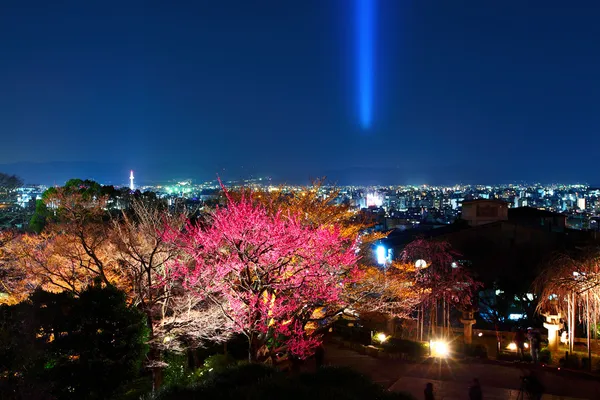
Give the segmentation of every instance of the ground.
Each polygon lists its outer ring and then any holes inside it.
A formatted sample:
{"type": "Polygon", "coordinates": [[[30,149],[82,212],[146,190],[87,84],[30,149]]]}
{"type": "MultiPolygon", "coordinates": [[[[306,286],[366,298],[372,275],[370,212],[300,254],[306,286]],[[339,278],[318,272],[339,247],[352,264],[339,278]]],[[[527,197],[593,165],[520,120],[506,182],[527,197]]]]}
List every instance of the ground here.
{"type": "MultiPolygon", "coordinates": [[[[391,390],[409,392],[417,399],[423,399],[423,390],[427,382],[433,382],[437,400],[468,399],[468,387],[474,378],[479,378],[486,400],[516,399],[521,383],[520,377],[528,373],[530,366],[526,364],[515,364],[509,365],[492,362],[474,361],[470,362],[446,361],[442,362],[408,363],[396,360],[380,359],[360,354],[352,350],[342,348],[336,344],[330,344],[326,346],[325,360],[326,364],[348,366],[368,376],[391,390]]],[[[600,381],[589,377],[548,368],[539,367],[534,371],[546,389],[544,400],[557,399],[600,399],[600,381]]]]}

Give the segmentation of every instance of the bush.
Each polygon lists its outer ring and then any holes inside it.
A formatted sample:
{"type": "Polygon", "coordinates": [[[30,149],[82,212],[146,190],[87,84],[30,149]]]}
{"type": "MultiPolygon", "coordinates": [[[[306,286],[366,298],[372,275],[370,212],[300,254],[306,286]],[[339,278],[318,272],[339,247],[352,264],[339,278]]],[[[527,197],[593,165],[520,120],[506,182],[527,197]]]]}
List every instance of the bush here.
{"type": "Polygon", "coordinates": [[[552,360],[552,354],[549,348],[545,347],[540,350],[539,355],[539,361],[542,363],[547,364],[551,364],[552,360]]]}
{"type": "Polygon", "coordinates": [[[402,394],[388,392],[365,377],[347,368],[323,368],[315,373],[307,373],[296,376],[288,376],[277,370],[263,365],[251,364],[241,364],[216,374],[201,384],[185,387],[173,387],[165,389],[155,396],[155,400],[182,400],[205,399],[240,400],[274,400],[283,398],[293,400],[360,400],[364,399],[383,400],[410,400],[410,396],[402,394]]]}
{"type": "Polygon", "coordinates": [[[390,338],[381,345],[386,352],[404,354],[413,360],[417,360],[427,356],[428,352],[426,345],[420,342],[413,341],[404,339],[390,338]]]}
{"type": "Polygon", "coordinates": [[[35,398],[37,393],[45,393],[61,399],[103,399],[111,396],[122,384],[135,378],[139,372],[147,350],[148,329],[145,316],[138,310],[126,304],[124,293],[113,287],[90,286],[77,297],[67,293],[51,293],[37,290],[27,301],[17,305],[3,308],[0,339],[1,355],[0,370],[16,379],[2,387],[0,395],[3,399],[16,398],[35,398]]]}
{"type": "Polygon", "coordinates": [[[477,345],[469,344],[465,344],[463,348],[463,354],[468,357],[487,359],[488,357],[487,347],[485,345],[481,344],[475,344],[477,345]]]}
{"type": "Polygon", "coordinates": [[[577,369],[581,368],[580,360],[577,354],[570,353],[567,358],[561,358],[559,361],[559,365],[560,363],[561,367],[573,369],[577,369]]]}
{"type": "Polygon", "coordinates": [[[226,355],[220,354],[215,354],[206,358],[203,364],[200,368],[192,369],[188,367],[188,359],[186,355],[176,354],[168,354],[163,360],[169,364],[165,369],[164,374],[164,386],[180,386],[182,387],[191,385],[209,377],[209,375],[223,371],[229,366],[233,364],[234,360],[226,355]]]}
{"type": "Polygon", "coordinates": [[[349,321],[345,320],[337,320],[333,326],[335,333],[344,339],[353,342],[365,345],[371,344],[371,331],[363,326],[358,325],[350,326],[348,325],[349,321]]]}

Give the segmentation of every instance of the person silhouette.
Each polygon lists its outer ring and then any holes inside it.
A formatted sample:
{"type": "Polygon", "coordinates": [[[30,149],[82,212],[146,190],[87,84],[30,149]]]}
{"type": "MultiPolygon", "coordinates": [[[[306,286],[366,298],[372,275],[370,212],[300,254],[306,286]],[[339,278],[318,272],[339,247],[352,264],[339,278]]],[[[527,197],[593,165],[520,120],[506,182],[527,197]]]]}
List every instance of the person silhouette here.
{"type": "Polygon", "coordinates": [[[427,383],[424,392],[425,400],[435,400],[434,395],[433,388],[433,384],[431,383],[427,383]]]}
{"type": "Polygon", "coordinates": [[[483,400],[482,390],[478,379],[474,377],[473,382],[473,383],[469,388],[469,399],[472,400],[483,400]]]}

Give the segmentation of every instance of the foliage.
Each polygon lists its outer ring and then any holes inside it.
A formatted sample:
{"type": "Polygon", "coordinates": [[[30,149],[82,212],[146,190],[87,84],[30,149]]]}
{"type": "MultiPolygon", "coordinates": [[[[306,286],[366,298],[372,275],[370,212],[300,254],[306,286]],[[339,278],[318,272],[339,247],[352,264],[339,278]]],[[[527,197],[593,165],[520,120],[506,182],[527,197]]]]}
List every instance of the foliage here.
{"type": "Polygon", "coordinates": [[[164,382],[165,386],[187,386],[198,383],[202,380],[208,378],[213,374],[221,372],[234,363],[234,360],[228,356],[223,354],[214,354],[206,358],[200,368],[194,369],[190,369],[187,357],[180,354],[172,354],[166,355],[165,360],[168,364],[164,372],[164,382]]]}
{"type": "Polygon", "coordinates": [[[552,354],[549,348],[545,347],[540,350],[539,355],[539,361],[542,363],[547,364],[551,364],[552,362],[552,354]]]}
{"type": "Polygon", "coordinates": [[[409,318],[417,304],[422,301],[422,293],[415,283],[415,269],[413,265],[394,261],[384,269],[362,263],[360,279],[348,287],[345,293],[347,298],[352,299],[352,308],[358,312],[363,320],[369,320],[376,319],[380,316],[386,319],[390,317],[401,318],[409,318]]]}
{"type": "Polygon", "coordinates": [[[36,205],[34,214],[31,217],[29,224],[29,229],[33,232],[37,233],[41,233],[45,227],[48,221],[52,216],[52,214],[46,205],[44,201],[40,199],[41,200],[36,200],[36,205]]]}
{"type": "Polygon", "coordinates": [[[269,356],[279,347],[284,346],[295,355],[305,358],[319,343],[319,339],[306,329],[314,314],[324,308],[340,309],[344,285],[355,277],[356,259],[353,240],[343,237],[336,226],[308,226],[297,214],[278,212],[274,214],[251,197],[243,196],[239,199],[230,198],[226,208],[218,208],[212,213],[209,224],[187,225],[183,232],[173,229],[168,237],[188,256],[172,265],[170,280],[181,280],[184,288],[201,300],[207,300],[220,306],[232,331],[243,333],[249,340],[249,359],[256,360],[260,352],[267,351],[269,356]]]}
{"type": "Polygon", "coordinates": [[[352,326],[348,325],[349,321],[342,319],[340,319],[334,323],[333,328],[335,333],[344,339],[353,342],[362,344],[367,345],[371,343],[371,331],[365,327],[356,323],[352,326]]]}
{"type": "Polygon", "coordinates": [[[407,264],[414,265],[417,260],[422,260],[426,261],[426,267],[417,270],[415,284],[423,294],[423,302],[431,304],[439,300],[443,300],[460,309],[471,307],[473,303],[474,297],[480,284],[475,281],[467,269],[461,265],[459,259],[460,255],[452,249],[449,243],[442,241],[430,241],[422,239],[418,239],[406,245],[400,258],[407,264]]]}
{"type": "Polygon", "coordinates": [[[243,364],[238,366],[230,368],[199,385],[188,387],[173,387],[165,389],[156,396],[154,400],[181,400],[210,398],[228,400],[264,400],[285,398],[292,400],[327,400],[334,399],[345,400],[372,399],[377,400],[410,399],[410,396],[388,392],[365,377],[347,368],[323,368],[314,373],[307,373],[295,376],[288,376],[264,365],[250,364],[243,364]]]}
{"type": "Polygon", "coordinates": [[[17,189],[23,185],[23,181],[18,176],[0,173],[0,229],[11,229],[24,223],[27,219],[26,210],[17,204],[18,193],[17,189]]]}
{"type": "Polygon", "coordinates": [[[12,306],[2,306],[2,324],[0,348],[3,352],[0,366],[3,375],[16,377],[5,390],[2,398],[22,397],[32,398],[41,393],[49,393],[61,399],[103,399],[114,393],[121,384],[135,377],[139,371],[146,352],[147,328],[143,314],[125,303],[125,295],[113,287],[93,286],[83,291],[78,298],[66,292],[56,294],[39,290],[32,294],[29,301],[12,306]]]}
{"type": "MultiPolygon", "coordinates": [[[[359,238],[356,244],[358,253],[357,268],[360,274],[346,286],[341,294],[344,304],[361,315],[361,318],[370,318],[373,314],[404,318],[409,316],[415,306],[420,300],[420,295],[411,284],[414,270],[401,263],[394,263],[385,270],[377,266],[373,253],[373,244],[385,237],[384,233],[371,232],[369,228],[374,224],[371,214],[358,213],[351,209],[349,203],[338,202],[339,189],[323,191],[324,179],[317,179],[311,186],[292,191],[274,190],[256,190],[244,189],[228,194],[237,201],[244,196],[261,205],[272,215],[279,213],[297,215],[302,224],[312,227],[338,227],[341,236],[350,239],[359,238]]],[[[339,310],[330,308],[319,317],[321,326],[328,324],[339,310]]],[[[223,204],[228,200],[225,194],[222,199],[223,204]]]]}
{"type": "Polygon", "coordinates": [[[488,351],[486,346],[482,344],[464,344],[463,347],[463,354],[468,357],[470,357],[486,359],[488,358],[488,351]]]}
{"type": "Polygon", "coordinates": [[[486,290],[480,298],[480,316],[491,324],[490,328],[496,327],[509,329],[515,325],[509,318],[510,313],[522,313],[526,317],[518,323],[528,326],[534,325],[538,322],[534,320],[537,298],[530,299],[531,285],[539,273],[544,261],[551,252],[554,245],[544,244],[537,241],[512,241],[508,244],[502,244],[489,235],[475,235],[466,240],[456,240],[457,249],[469,263],[469,268],[486,290]]]}
{"type": "Polygon", "coordinates": [[[589,326],[591,337],[595,325],[600,318],[600,247],[590,247],[581,249],[577,252],[572,254],[561,253],[552,259],[534,283],[534,287],[539,294],[538,312],[543,315],[560,313],[566,322],[571,340],[575,337],[578,319],[585,326],[589,326]]]}
{"type": "Polygon", "coordinates": [[[414,360],[418,360],[426,356],[428,351],[427,347],[424,343],[420,342],[403,339],[394,338],[390,338],[382,344],[383,349],[388,352],[393,353],[397,353],[406,354],[410,358],[414,360]]]}

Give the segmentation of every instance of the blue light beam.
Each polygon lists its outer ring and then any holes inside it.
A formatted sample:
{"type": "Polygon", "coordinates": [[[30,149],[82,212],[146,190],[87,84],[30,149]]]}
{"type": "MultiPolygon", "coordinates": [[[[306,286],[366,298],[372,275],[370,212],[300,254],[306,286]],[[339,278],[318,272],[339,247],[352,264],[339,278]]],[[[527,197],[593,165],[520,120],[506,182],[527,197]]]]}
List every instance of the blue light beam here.
{"type": "Polygon", "coordinates": [[[357,67],[358,77],[358,95],[360,123],[363,129],[369,129],[372,123],[373,103],[374,69],[374,28],[375,0],[356,0],[357,67]]]}

